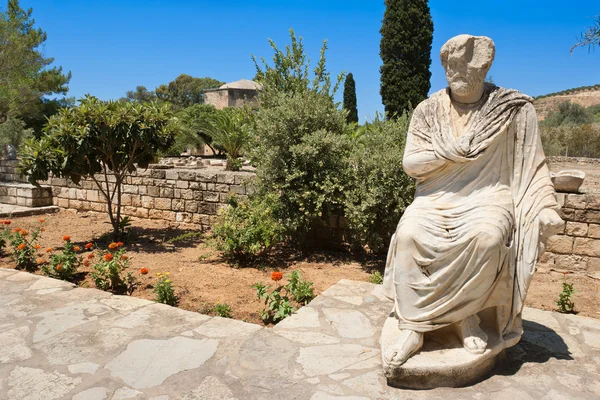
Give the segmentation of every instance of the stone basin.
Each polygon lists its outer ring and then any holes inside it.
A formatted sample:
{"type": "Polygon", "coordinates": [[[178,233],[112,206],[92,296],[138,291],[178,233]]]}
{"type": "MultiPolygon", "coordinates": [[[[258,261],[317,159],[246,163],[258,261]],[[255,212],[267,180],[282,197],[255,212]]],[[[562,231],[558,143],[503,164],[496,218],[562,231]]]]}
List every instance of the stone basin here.
{"type": "Polygon", "coordinates": [[[579,193],[579,190],[585,178],[585,174],[583,171],[575,170],[564,170],[557,173],[551,172],[550,175],[552,181],[557,192],[570,193],[579,193]]]}

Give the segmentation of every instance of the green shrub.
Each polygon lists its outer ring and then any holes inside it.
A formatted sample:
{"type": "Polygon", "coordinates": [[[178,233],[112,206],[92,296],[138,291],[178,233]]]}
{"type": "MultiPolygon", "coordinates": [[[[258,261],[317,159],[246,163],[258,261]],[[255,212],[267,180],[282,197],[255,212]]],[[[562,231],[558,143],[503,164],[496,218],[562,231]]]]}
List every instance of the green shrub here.
{"type": "Polygon", "coordinates": [[[99,289],[107,291],[117,291],[125,289],[127,292],[131,293],[135,284],[133,277],[130,273],[123,275],[129,264],[129,259],[126,255],[126,249],[119,243],[111,243],[108,251],[100,253],[100,261],[92,266],[93,271],[91,276],[95,284],[99,289]]]}
{"type": "Polygon", "coordinates": [[[256,196],[249,200],[241,200],[235,196],[228,198],[228,207],[222,209],[213,228],[211,238],[217,249],[223,251],[226,257],[240,261],[259,256],[283,240],[283,232],[281,224],[273,217],[273,208],[275,204],[274,196],[270,195],[256,196]]]}
{"type": "Polygon", "coordinates": [[[564,125],[557,127],[543,127],[541,136],[544,150],[546,156],[590,157],[591,158],[596,158],[600,157],[600,125],[587,124],[583,125],[564,125]]]}
{"type": "Polygon", "coordinates": [[[401,217],[406,208],[412,201],[414,194],[414,181],[402,170],[402,160],[410,116],[405,114],[395,120],[384,121],[378,118],[372,123],[362,128],[354,139],[349,161],[350,177],[345,194],[345,213],[351,232],[351,238],[356,245],[369,247],[371,251],[379,252],[386,249],[401,217]]]}
{"type": "Polygon", "coordinates": [[[59,254],[57,253],[51,254],[50,263],[42,266],[42,271],[45,275],[60,279],[69,281],[72,280],[77,271],[77,267],[81,264],[81,257],[76,256],[76,252],[79,247],[74,246],[70,239],[64,241],[63,251],[59,254]]]}
{"type": "Polygon", "coordinates": [[[374,271],[369,277],[369,282],[376,284],[382,284],[383,282],[383,275],[378,271],[374,271]]]}
{"type": "Polygon", "coordinates": [[[169,277],[169,273],[165,272],[157,275],[159,279],[154,288],[154,291],[156,295],[156,300],[157,302],[173,306],[177,305],[179,299],[175,294],[174,288],[172,282],[169,277]]]}
{"type": "Polygon", "coordinates": [[[232,318],[233,314],[231,309],[229,305],[224,303],[223,304],[219,303],[213,307],[211,311],[216,315],[225,318],[232,318]]]}
{"type": "Polygon", "coordinates": [[[13,249],[12,257],[16,265],[16,269],[24,269],[30,271],[34,270],[36,267],[36,263],[35,259],[36,251],[40,247],[37,243],[38,238],[42,230],[41,224],[30,232],[24,229],[16,228],[12,231],[5,228],[2,233],[13,249]]]}
{"type": "Polygon", "coordinates": [[[291,272],[288,278],[288,283],[286,286],[287,291],[291,294],[292,298],[298,303],[304,305],[308,304],[315,296],[314,292],[313,283],[302,278],[300,271],[296,270],[291,272]]]}

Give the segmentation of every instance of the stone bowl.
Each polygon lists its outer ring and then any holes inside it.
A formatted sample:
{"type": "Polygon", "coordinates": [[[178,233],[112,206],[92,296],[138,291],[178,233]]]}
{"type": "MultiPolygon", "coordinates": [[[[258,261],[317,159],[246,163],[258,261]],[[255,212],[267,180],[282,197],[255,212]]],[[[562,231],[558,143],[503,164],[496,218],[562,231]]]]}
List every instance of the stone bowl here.
{"type": "Polygon", "coordinates": [[[585,178],[585,173],[581,171],[577,170],[564,170],[557,173],[550,172],[550,176],[556,191],[566,193],[579,193],[579,190],[585,178]]]}

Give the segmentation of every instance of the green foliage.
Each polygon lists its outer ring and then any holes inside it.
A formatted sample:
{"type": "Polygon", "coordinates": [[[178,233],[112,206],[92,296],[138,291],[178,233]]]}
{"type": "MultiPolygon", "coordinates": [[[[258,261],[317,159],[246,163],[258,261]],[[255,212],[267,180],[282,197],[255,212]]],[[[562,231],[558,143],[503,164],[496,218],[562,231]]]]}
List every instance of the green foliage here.
{"type": "Polygon", "coordinates": [[[213,228],[211,238],[217,249],[223,251],[226,257],[239,261],[247,260],[261,255],[283,240],[283,233],[281,224],[273,217],[276,200],[272,194],[263,196],[256,196],[249,200],[240,200],[234,196],[228,198],[228,207],[222,209],[213,228]]]}
{"type": "Polygon", "coordinates": [[[555,302],[559,308],[559,312],[564,313],[574,313],[574,302],[572,301],[572,297],[575,292],[574,288],[572,283],[568,283],[565,281],[562,285],[562,290],[557,301],[555,302]]]}
{"type": "Polygon", "coordinates": [[[150,91],[144,86],[141,85],[136,87],[135,91],[128,91],[125,98],[119,99],[122,101],[138,102],[142,103],[156,101],[157,97],[154,91],[150,91]]]}
{"type": "Polygon", "coordinates": [[[208,89],[213,89],[219,87],[225,83],[209,77],[201,78],[193,77],[186,74],[180,74],[177,78],[166,85],[163,84],[156,88],[155,93],[156,97],[161,101],[170,103],[175,110],[180,110],[195,104],[200,104],[204,102],[204,91],[208,89]]]}
{"type": "Polygon", "coordinates": [[[232,310],[228,304],[224,303],[223,304],[219,303],[213,307],[211,311],[216,315],[225,318],[232,318],[233,316],[232,310]]]}
{"type": "Polygon", "coordinates": [[[99,289],[107,291],[121,291],[124,289],[130,292],[130,288],[133,283],[131,274],[124,274],[129,265],[129,258],[127,257],[125,248],[121,247],[119,248],[105,252],[99,253],[99,261],[92,266],[93,271],[91,276],[95,284],[99,289]]]}
{"type": "Polygon", "coordinates": [[[588,107],[586,110],[592,119],[594,123],[600,123],[600,104],[599,104],[588,107]]]}
{"type": "Polygon", "coordinates": [[[170,151],[175,154],[179,154],[191,148],[196,149],[201,147],[205,144],[209,146],[214,154],[219,154],[223,149],[213,143],[213,138],[206,130],[207,121],[211,119],[216,114],[220,112],[212,105],[206,104],[195,104],[177,113],[177,116],[181,122],[181,132],[177,135],[175,144],[170,151]]]}
{"type": "Polygon", "coordinates": [[[376,284],[382,284],[383,282],[383,275],[378,271],[374,271],[369,277],[369,282],[376,284]]]}
{"type": "Polygon", "coordinates": [[[30,105],[41,101],[43,96],[66,93],[68,89],[67,85],[72,74],[63,74],[61,67],[50,67],[55,59],[45,57],[43,53],[43,47],[47,37],[46,33],[41,29],[35,27],[32,17],[32,9],[24,10],[20,7],[18,0],[9,0],[5,11],[0,13],[0,123],[4,122],[8,117],[22,115],[23,110],[30,105]]]}
{"type": "Polygon", "coordinates": [[[556,127],[564,125],[578,125],[591,123],[593,119],[589,112],[583,106],[569,101],[566,101],[559,104],[557,111],[551,112],[547,118],[542,123],[543,126],[552,127],[556,127]]]}
{"type": "Polygon", "coordinates": [[[197,232],[191,231],[193,232],[187,232],[167,240],[167,243],[177,244],[178,243],[184,243],[191,242],[202,239],[204,237],[204,233],[199,231],[197,232]]]}
{"type": "Polygon", "coordinates": [[[21,160],[21,171],[31,183],[47,180],[51,172],[56,177],[67,177],[77,184],[82,177],[90,177],[107,201],[109,215],[113,228],[113,235],[117,238],[122,234],[121,201],[121,186],[127,175],[135,171],[138,167],[145,168],[153,161],[159,151],[165,151],[173,144],[175,135],[178,131],[178,125],[169,106],[155,103],[142,104],[110,101],[106,102],[88,96],[80,101],[79,106],[62,109],[48,121],[44,135],[38,139],[26,141],[22,147],[21,160]]]}
{"type": "Polygon", "coordinates": [[[380,91],[387,116],[394,118],[401,116],[403,112],[411,110],[427,97],[430,87],[431,73],[429,69],[431,64],[431,49],[433,37],[433,24],[427,0],[385,0],[386,8],[382,24],[381,33],[380,54],[383,64],[380,69],[381,75],[381,87],[380,91]]]}
{"type": "Polygon", "coordinates": [[[238,160],[250,141],[251,129],[253,118],[251,113],[248,109],[232,108],[227,108],[214,113],[202,121],[196,121],[201,127],[200,129],[208,134],[212,138],[213,142],[223,148],[227,154],[227,161],[226,170],[231,170],[235,171],[241,169],[241,164],[238,160]]]}
{"type": "Polygon", "coordinates": [[[347,120],[348,123],[357,123],[359,122],[356,93],[355,81],[351,72],[346,77],[344,86],[343,99],[343,108],[348,111],[347,120]]]}
{"type": "Polygon", "coordinates": [[[596,158],[600,158],[600,125],[594,124],[588,124],[584,125],[565,125],[553,128],[543,127],[541,137],[545,155],[551,156],[585,157],[596,158]]]}
{"type": "Polygon", "coordinates": [[[266,307],[261,312],[261,318],[266,323],[271,322],[275,323],[291,315],[295,310],[291,303],[285,287],[280,285],[269,293],[268,291],[269,287],[259,282],[252,286],[256,289],[258,299],[263,300],[266,307]]]}
{"type": "Polygon", "coordinates": [[[255,133],[256,142],[253,146],[252,154],[253,164],[257,166],[258,183],[265,192],[276,194],[279,204],[277,216],[290,233],[301,233],[308,230],[316,218],[326,219],[333,213],[340,212],[343,208],[344,185],[347,181],[346,172],[346,160],[350,145],[348,135],[350,128],[346,123],[345,113],[337,109],[329,97],[310,91],[302,94],[287,95],[283,92],[272,98],[272,107],[259,109],[256,114],[255,133]]]}
{"type": "Polygon", "coordinates": [[[78,266],[81,264],[81,258],[76,255],[75,247],[71,241],[68,240],[64,242],[63,250],[60,254],[56,253],[51,255],[50,263],[42,266],[42,271],[45,275],[60,279],[69,281],[72,280],[77,271],[78,266]]]}
{"type": "Polygon", "coordinates": [[[343,72],[338,75],[336,82],[332,87],[331,75],[326,68],[326,61],[327,41],[325,40],[321,48],[319,60],[311,75],[310,61],[304,50],[302,37],[297,38],[294,31],[290,28],[290,45],[286,45],[285,52],[280,50],[274,41],[269,39],[270,44],[274,52],[272,66],[268,64],[264,57],[260,57],[262,67],[253,54],[252,56],[256,69],[255,81],[259,82],[264,87],[260,96],[261,108],[277,107],[279,103],[279,95],[284,93],[290,96],[299,95],[309,91],[326,96],[333,102],[333,98],[344,78],[343,72]]]}
{"type": "Polygon", "coordinates": [[[8,241],[13,249],[12,258],[16,265],[16,269],[22,269],[30,271],[34,270],[36,266],[35,257],[37,247],[38,249],[37,241],[41,231],[41,226],[36,227],[32,232],[18,228],[11,231],[7,229],[6,224],[3,233],[3,239],[8,241]]]}
{"type": "Polygon", "coordinates": [[[33,129],[27,128],[24,121],[18,118],[14,118],[10,117],[4,123],[0,124],[0,147],[3,148],[8,145],[13,145],[18,151],[21,146],[24,140],[32,136],[33,132],[33,129]]]}
{"type": "Polygon", "coordinates": [[[155,299],[157,302],[173,306],[177,305],[179,299],[175,294],[174,288],[172,282],[169,277],[169,273],[167,272],[161,274],[157,274],[159,279],[154,288],[154,292],[156,295],[155,299]]]}
{"type": "Polygon", "coordinates": [[[408,114],[404,114],[396,120],[384,121],[378,118],[371,124],[366,125],[359,136],[354,141],[349,161],[351,181],[345,193],[345,213],[351,232],[351,238],[357,246],[367,246],[374,252],[385,250],[405,209],[412,201],[414,194],[414,181],[402,170],[402,159],[410,117],[408,114]]]}
{"type": "Polygon", "coordinates": [[[315,297],[313,285],[313,282],[303,279],[300,271],[296,270],[292,271],[288,277],[288,283],[286,287],[287,292],[291,294],[292,298],[298,303],[304,305],[308,304],[315,297]]]}

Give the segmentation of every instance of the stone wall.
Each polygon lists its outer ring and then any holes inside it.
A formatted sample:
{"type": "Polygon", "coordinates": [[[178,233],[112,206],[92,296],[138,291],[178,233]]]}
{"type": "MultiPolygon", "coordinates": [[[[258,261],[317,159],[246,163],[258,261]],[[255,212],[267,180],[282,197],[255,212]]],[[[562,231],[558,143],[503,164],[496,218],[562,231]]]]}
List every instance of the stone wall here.
{"type": "MultiPolygon", "coordinates": [[[[216,169],[172,169],[150,168],[145,170],[139,170],[131,176],[127,178],[123,186],[122,203],[122,213],[126,215],[142,218],[161,219],[169,221],[191,223],[198,225],[202,229],[208,229],[212,224],[219,208],[224,205],[228,197],[233,193],[245,198],[250,189],[249,182],[253,179],[254,173],[245,171],[233,172],[216,169]]],[[[44,184],[51,185],[54,205],[64,208],[86,211],[106,212],[107,206],[105,199],[92,180],[83,180],[79,186],[66,179],[52,178],[44,184]]],[[[108,182],[115,182],[110,176],[108,182]]]]}
{"type": "Polygon", "coordinates": [[[17,167],[19,160],[10,160],[0,159],[0,181],[7,182],[27,182],[27,179],[21,178],[17,167]]]}
{"type": "Polygon", "coordinates": [[[564,232],[548,239],[546,252],[541,258],[538,266],[542,268],[553,268],[559,270],[578,272],[587,272],[591,273],[600,272],[600,195],[594,194],[570,194],[558,193],[557,197],[561,208],[560,215],[566,222],[564,232]]]}

